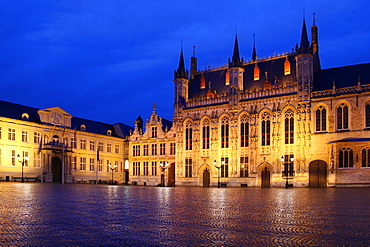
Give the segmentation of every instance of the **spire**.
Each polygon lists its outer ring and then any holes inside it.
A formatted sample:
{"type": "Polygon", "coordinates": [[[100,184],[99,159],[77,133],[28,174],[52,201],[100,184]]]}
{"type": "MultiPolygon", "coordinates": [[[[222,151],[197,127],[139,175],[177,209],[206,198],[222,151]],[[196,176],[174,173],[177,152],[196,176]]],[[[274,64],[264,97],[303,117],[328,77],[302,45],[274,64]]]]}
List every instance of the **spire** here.
{"type": "Polygon", "coordinates": [[[252,61],[256,61],[257,57],[256,53],[255,38],[255,33],[253,33],[254,43],[252,54],[252,61]]]}
{"type": "Polygon", "coordinates": [[[179,66],[178,67],[176,71],[175,69],[175,78],[186,78],[187,80],[188,74],[186,70],[185,72],[185,65],[184,61],[183,50],[181,46],[180,58],[179,62],[179,66]]]}
{"type": "Polygon", "coordinates": [[[319,53],[318,36],[318,28],[316,25],[316,16],[314,12],[313,14],[313,24],[311,28],[311,36],[312,52],[315,57],[314,60],[314,70],[317,71],[321,69],[320,61],[319,57],[319,53]]]}
{"type": "Polygon", "coordinates": [[[242,66],[242,61],[240,59],[239,47],[238,43],[238,39],[237,34],[236,34],[234,46],[233,55],[230,63],[230,58],[229,61],[229,67],[238,67],[242,66]]]}
{"type": "Polygon", "coordinates": [[[310,44],[308,38],[306,24],[305,19],[304,17],[303,21],[301,37],[301,40],[299,50],[301,53],[305,53],[309,51],[309,48],[310,44]]]}

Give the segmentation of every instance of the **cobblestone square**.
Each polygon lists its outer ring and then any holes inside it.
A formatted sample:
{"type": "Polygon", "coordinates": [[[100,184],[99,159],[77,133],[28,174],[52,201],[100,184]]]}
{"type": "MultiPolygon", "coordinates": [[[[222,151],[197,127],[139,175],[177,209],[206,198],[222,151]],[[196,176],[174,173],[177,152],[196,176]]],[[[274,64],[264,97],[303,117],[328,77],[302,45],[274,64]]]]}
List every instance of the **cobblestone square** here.
{"type": "Polygon", "coordinates": [[[101,185],[0,182],[0,246],[370,246],[370,188],[328,188],[324,189],[302,188],[220,188],[120,186],[101,185]]]}

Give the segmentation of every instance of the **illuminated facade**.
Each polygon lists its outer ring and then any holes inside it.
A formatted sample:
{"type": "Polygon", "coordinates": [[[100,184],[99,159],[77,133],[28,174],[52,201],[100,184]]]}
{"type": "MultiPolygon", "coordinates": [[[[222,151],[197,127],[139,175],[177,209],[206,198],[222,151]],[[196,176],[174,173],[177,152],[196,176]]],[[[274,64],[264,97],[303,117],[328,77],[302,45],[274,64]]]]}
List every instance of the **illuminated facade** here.
{"type": "Polygon", "coordinates": [[[135,123],[135,128],[129,138],[129,150],[130,172],[130,183],[133,184],[153,186],[175,186],[175,156],[176,150],[175,133],[172,129],[172,122],[159,117],[156,112],[156,106],[154,105],[152,114],[149,120],[147,120],[144,127],[141,117],[138,117],[135,123]]]}
{"type": "Polygon", "coordinates": [[[185,68],[182,49],[179,65],[175,72],[175,98],[173,128],[176,134],[176,156],[175,163],[176,185],[201,186],[223,186],[238,187],[242,186],[283,187],[370,186],[370,64],[364,64],[323,70],[320,65],[318,39],[318,30],[315,21],[311,28],[311,43],[308,38],[305,20],[303,24],[300,44],[289,52],[266,58],[257,58],[254,45],[251,60],[245,62],[240,58],[238,40],[236,36],[232,58],[229,61],[228,66],[201,71],[197,70],[197,57],[191,57],[190,74],[185,68]]]}
{"type": "Polygon", "coordinates": [[[126,139],[131,127],[121,124],[111,125],[75,117],[58,107],[43,109],[38,109],[2,101],[0,101],[0,176],[2,180],[11,181],[26,181],[59,182],[64,183],[81,182],[85,183],[108,182],[113,179],[119,183],[124,183],[124,163],[127,158],[127,151],[128,147],[126,139]]]}

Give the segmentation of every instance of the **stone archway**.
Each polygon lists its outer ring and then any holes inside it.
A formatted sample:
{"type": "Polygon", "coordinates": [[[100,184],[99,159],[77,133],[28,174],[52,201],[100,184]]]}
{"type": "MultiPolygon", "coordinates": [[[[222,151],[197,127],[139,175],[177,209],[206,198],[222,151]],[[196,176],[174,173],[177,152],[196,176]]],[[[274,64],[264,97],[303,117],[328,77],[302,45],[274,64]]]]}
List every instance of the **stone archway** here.
{"type": "Polygon", "coordinates": [[[327,185],[327,164],[325,161],[321,160],[313,160],[309,165],[309,187],[326,187],[327,185]]]}
{"type": "Polygon", "coordinates": [[[52,166],[53,182],[62,182],[62,163],[59,157],[53,157],[52,160],[52,166]]]}

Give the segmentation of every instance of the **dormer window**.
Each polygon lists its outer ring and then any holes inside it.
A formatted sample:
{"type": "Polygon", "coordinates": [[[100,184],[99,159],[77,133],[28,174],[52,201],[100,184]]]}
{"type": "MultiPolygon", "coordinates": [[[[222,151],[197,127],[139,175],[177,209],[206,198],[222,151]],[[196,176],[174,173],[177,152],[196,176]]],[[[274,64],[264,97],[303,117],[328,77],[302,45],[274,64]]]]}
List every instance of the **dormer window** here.
{"type": "Polygon", "coordinates": [[[85,125],[81,125],[80,128],[81,131],[86,131],[86,126],[85,125]]]}
{"type": "Polygon", "coordinates": [[[24,120],[29,120],[29,114],[28,113],[24,113],[21,115],[21,119],[24,120]]]}
{"type": "Polygon", "coordinates": [[[228,72],[226,72],[225,77],[225,85],[229,85],[230,83],[230,73],[228,72]]]}
{"type": "Polygon", "coordinates": [[[258,66],[257,67],[257,63],[254,68],[254,81],[256,81],[260,79],[260,70],[258,66]]]}
{"type": "Polygon", "coordinates": [[[200,89],[204,89],[206,86],[206,80],[203,74],[202,75],[200,79],[200,89]]]}
{"type": "Polygon", "coordinates": [[[288,59],[286,59],[286,61],[284,63],[284,75],[288,75],[291,74],[291,68],[290,63],[288,59]]]}
{"type": "Polygon", "coordinates": [[[112,131],[110,130],[108,130],[107,133],[108,136],[111,136],[112,135],[112,131]]]}

